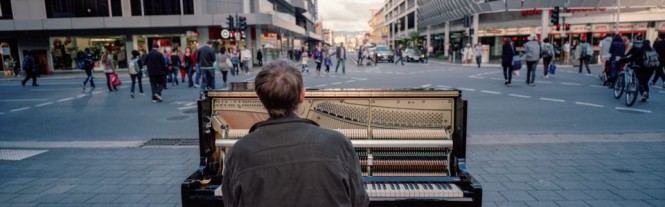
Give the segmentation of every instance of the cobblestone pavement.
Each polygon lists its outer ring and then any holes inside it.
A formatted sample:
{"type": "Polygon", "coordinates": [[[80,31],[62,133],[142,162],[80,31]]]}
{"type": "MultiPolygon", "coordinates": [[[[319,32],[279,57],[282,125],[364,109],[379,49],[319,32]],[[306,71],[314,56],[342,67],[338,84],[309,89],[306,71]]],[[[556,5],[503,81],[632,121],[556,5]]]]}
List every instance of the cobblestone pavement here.
{"type": "MultiPolygon", "coordinates": [[[[483,185],[483,206],[665,206],[665,134],[626,134],[623,138],[603,139],[612,135],[578,135],[574,136],[548,135],[504,137],[506,144],[486,143],[481,140],[491,136],[471,136],[468,148],[469,170],[483,185]],[[578,141],[565,140],[560,137],[578,137],[578,141]]],[[[179,183],[196,169],[198,152],[196,147],[174,148],[50,148],[47,152],[19,161],[0,160],[0,206],[180,206],[180,194],[179,183]]]]}

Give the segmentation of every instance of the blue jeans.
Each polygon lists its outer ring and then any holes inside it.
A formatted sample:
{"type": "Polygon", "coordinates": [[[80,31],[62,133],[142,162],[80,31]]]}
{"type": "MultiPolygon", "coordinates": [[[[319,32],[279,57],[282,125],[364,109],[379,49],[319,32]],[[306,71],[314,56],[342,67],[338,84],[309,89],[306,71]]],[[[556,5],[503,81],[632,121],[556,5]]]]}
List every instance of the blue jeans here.
{"type": "Polygon", "coordinates": [[[88,69],[85,69],[86,74],[87,76],[84,82],[83,81],[83,86],[85,86],[86,85],[89,80],[90,82],[90,86],[94,88],[95,88],[94,80],[92,79],[94,79],[93,75],[92,68],[88,69]]]}
{"type": "Polygon", "coordinates": [[[193,87],[194,83],[193,84],[192,73],[193,73],[192,69],[193,69],[191,65],[189,66],[187,66],[186,69],[188,80],[188,85],[189,87],[193,87]]]}
{"type": "Polygon", "coordinates": [[[215,89],[215,70],[213,69],[202,69],[203,77],[200,87],[200,89],[201,93],[202,93],[209,89],[215,89]]]}
{"type": "Polygon", "coordinates": [[[131,93],[134,93],[135,89],[135,84],[138,82],[139,89],[140,93],[143,93],[142,80],[142,73],[139,73],[135,75],[130,75],[132,83],[131,89],[131,93]]]}
{"type": "Polygon", "coordinates": [[[338,60],[335,72],[337,72],[341,63],[342,66],[342,70],[344,74],[345,72],[345,60],[343,59],[338,59],[338,60]]]}
{"type": "Polygon", "coordinates": [[[202,73],[201,71],[200,64],[196,64],[196,77],[195,84],[199,85],[201,82],[200,83],[202,73]]]}
{"type": "Polygon", "coordinates": [[[172,84],[177,85],[179,84],[178,79],[178,77],[179,67],[174,66],[174,68],[173,66],[171,72],[169,72],[168,76],[171,77],[172,84]]]}

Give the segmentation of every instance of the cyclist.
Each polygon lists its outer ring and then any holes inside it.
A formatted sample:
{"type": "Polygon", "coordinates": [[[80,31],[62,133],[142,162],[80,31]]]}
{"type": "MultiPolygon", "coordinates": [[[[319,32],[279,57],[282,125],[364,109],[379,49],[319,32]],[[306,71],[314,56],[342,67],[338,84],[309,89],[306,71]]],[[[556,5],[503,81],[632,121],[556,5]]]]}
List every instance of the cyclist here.
{"type": "Polygon", "coordinates": [[[619,35],[615,35],[612,42],[609,50],[610,56],[610,62],[611,68],[608,80],[608,84],[610,88],[613,88],[615,79],[616,79],[618,71],[621,66],[618,60],[625,57],[625,51],[626,45],[623,41],[619,35]]]}
{"type": "Polygon", "coordinates": [[[653,72],[653,68],[644,65],[644,56],[646,51],[652,50],[649,40],[644,40],[644,37],[642,35],[638,35],[632,47],[626,55],[626,58],[623,58],[619,61],[627,63],[633,69],[638,80],[638,91],[642,96],[642,102],[648,102],[649,93],[649,86],[648,82],[653,72]]]}

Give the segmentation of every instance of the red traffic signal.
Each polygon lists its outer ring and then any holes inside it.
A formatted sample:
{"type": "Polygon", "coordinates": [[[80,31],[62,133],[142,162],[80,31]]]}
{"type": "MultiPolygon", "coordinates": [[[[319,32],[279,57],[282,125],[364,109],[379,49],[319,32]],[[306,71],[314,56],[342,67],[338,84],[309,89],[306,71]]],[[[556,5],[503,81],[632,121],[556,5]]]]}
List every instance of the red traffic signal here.
{"type": "Polygon", "coordinates": [[[556,24],[556,31],[560,31],[561,27],[561,25],[560,24],[556,24]]]}
{"type": "Polygon", "coordinates": [[[569,31],[570,29],[570,24],[568,23],[566,23],[565,28],[566,31],[569,31]]]}

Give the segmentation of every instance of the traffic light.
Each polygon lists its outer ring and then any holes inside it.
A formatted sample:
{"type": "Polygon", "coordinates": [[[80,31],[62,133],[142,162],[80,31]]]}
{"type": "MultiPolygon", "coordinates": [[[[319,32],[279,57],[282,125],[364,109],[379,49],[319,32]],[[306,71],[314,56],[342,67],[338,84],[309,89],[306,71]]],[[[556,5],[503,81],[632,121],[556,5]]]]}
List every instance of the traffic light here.
{"type": "Polygon", "coordinates": [[[466,27],[470,27],[470,18],[472,18],[468,15],[465,15],[462,20],[463,22],[463,27],[468,28],[466,27]]]}
{"type": "Polygon", "coordinates": [[[561,25],[560,24],[556,24],[556,31],[560,31],[561,29],[561,25]]]}
{"type": "Polygon", "coordinates": [[[558,7],[554,7],[554,9],[550,16],[550,22],[554,25],[558,25],[559,23],[559,19],[560,7],[556,6],[558,7]]]}
{"type": "Polygon", "coordinates": [[[570,31],[570,25],[571,24],[567,23],[565,25],[565,31],[570,31]]]}
{"type": "Polygon", "coordinates": [[[246,22],[246,17],[239,16],[238,19],[238,27],[240,31],[244,31],[245,30],[247,25],[246,22]]]}
{"type": "Polygon", "coordinates": [[[230,15],[227,18],[227,28],[231,30],[233,30],[235,27],[234,21],[234,17],[230,15]]]}

